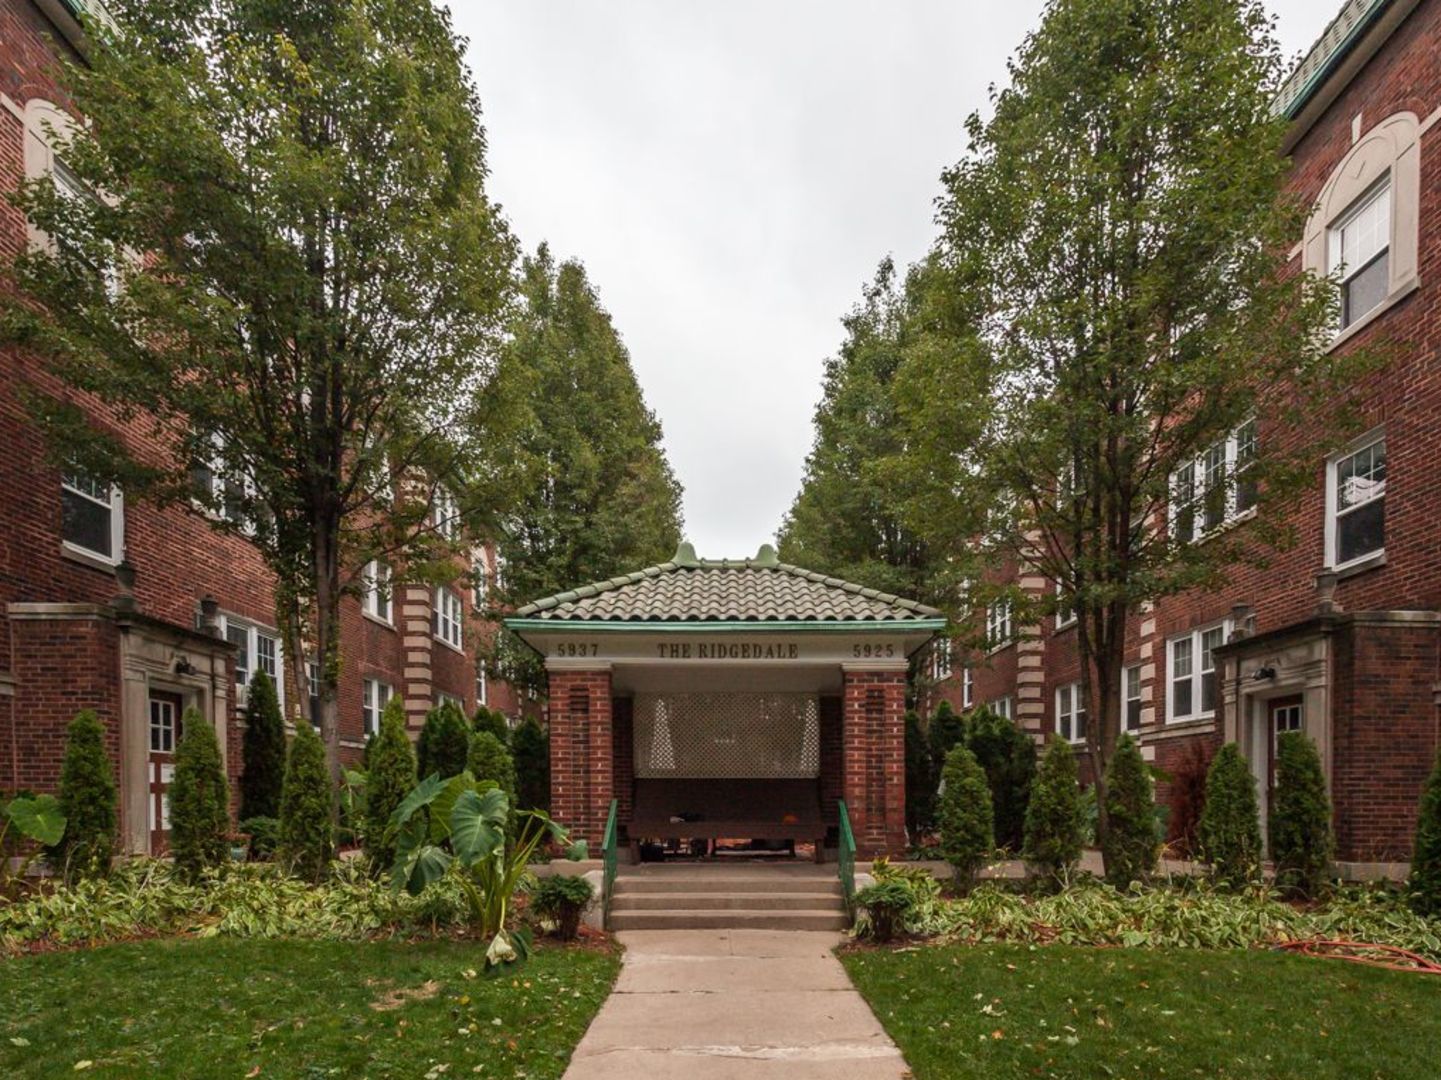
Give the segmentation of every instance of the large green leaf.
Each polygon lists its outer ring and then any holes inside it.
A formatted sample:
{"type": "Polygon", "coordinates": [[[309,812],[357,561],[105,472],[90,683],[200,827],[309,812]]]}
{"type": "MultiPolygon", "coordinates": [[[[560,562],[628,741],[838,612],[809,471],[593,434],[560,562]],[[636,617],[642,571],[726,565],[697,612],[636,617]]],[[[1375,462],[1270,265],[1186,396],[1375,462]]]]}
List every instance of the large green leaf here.
{"type": "Polygon", "coordinates": [[[505,829],[509,808],[505,794],[496,788],[481,793],[471,790],[461,795],[454,805],[450,820],[450,837],[453,850],[463,865],[472,866],[504,849],[505,829]]]}
{"type": "Polygon", "coordinates": [[[467,770],[460,773],[447,779],[441,791],[430,806],[430,838],[433,843],[441,843],[449,838],[451,817],[454,806],[463,793],[474,790],[477,782],[467,770]]]}
{"type": "Polygon", "coordinates": [[[17,797],[11,800],[6,809],[6,813],[19,831],[28,838],[46,846],[53,846],[61,840],[67,823],[58,801],[53,795],[44,794],[32,797],[17,797]]]}
{"type": "Polygon", "coordinates": [[[413,826],[403,830],[397,846],[396,857],[391,870],[391,886],[396,889],[403,888],[412,895],[417,895],[428,885],[443,876],[452,861],[451,855],[439,846],[424,842],[423,823],[417,819],[413,826]]]}
{"type": "Polygon", "coordinates": [[[411,790],[393,812],[389,823],[391,827],[402,827],[408,822],[417,810],[432,803],[442,792],[446,782],[440,778],[438,774],[432,774],[411,790]]]}

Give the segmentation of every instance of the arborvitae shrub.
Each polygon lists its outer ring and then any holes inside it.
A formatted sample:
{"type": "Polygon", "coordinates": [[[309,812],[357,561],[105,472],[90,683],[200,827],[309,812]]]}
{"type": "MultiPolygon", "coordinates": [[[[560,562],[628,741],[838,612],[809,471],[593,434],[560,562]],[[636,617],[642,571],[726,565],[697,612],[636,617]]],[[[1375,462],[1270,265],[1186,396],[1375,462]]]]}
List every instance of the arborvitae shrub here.
{"type": "Polygon", "coordinates": [[[990,790],[985,773],[970,750],[965,745],[957,745],[947,756],[942,773],[942,791],[938,801],[938,820],[943,856],[953,868],[955,882],[961,891],[968,892],[994,847],[993,812],[990,790]]]}
{"type": "Polygon", "coordinates": [[[1083,820],[1076,758],[1069,743],[1054,736],[1041,760],[1032,788],[1026,815],[1023,854],[1032,871],[1048,884],[1060,884],[1079,860],[1082,847],[1083,820]]]}
{"type": "Polygon", "coordinates": [[[1302,732],[1284,732],[1277,737],[1275,768],[1275,789],[1270,803],[1269,824],[1270,853],[1274,864],[1276,885],[1288,894],[1301,898],[1317,897],[1326,888],[1332,853],[1331,807],[1319,754],[1314,743],[1302,732]]]}
{"type": "Polygon", "coordinates": [[[1411,906],[1418,914],[1435,918],[1441,916],[1441,752],[1438,752],[1435,764],[1423,791],[1420,803],[1408,885],[1411,906]]]}
{"type": "Polygon", "coordinates": [[[546,810],[549,806],[550,790],[549,748],[546,733],[534,717],[526,717],[512,735],[512,754],[516,775],[517,808],[546,810]]]}
{"type": "Polygon", "coordinates": [[[241,792],[240,818],[274,817],[278,815],[285,764],[285,731],[280,705],[274,684],[266,673],[256,673],[248,689],[243,746],[243,769],[240,782],[241,792]]]}
{"type": "Polygon", "coordinates": [[[931,717],[927,726],[927,740],[931,755],[933,774],[938,780],[947,757],[952,747],[965,741],[966,723],[964,718],[956,713],[948,701],[942,700],[931,717]]]}
{"type": "Polygon", "coordinates": [[[415,753],[406,730],[406,715],[402,699],[395,695],[384,707],[379,728],[370,751],[366,783],[364,847],[375,873],[388,871],[395,859],[394,837],[387,835],[387,827],[394,810],[417,783],[417,766],[415,753]]]}
{"type": "Polygon", "coordinates": [[[333,803],[334,797],[322,742],[310,724],[301,722],[290,744],[281,803],[279,855],[297,877],[318,882],[322,877],[334,853],[333,803]]]}
{"type": "Polygon", "coordinates": [[[936,779],[925,730],[915,710],[908,710],[904,716],[906,821],[908,833],[913,843],[935,827],[935,799],[936,779]]]}
{"type": "Polygon", "coordinates": [[[117,823],[117,795],[114,771],[104,745],[104,729],[94,711],[87,709],[79,712],[70,723],[60,780],[58,802],[66,820],[65,832],[59,843],[49,853],[53,862],[62,869],[68,879],[107,874],[111,866],[117,823]]]}
{"type": "Polygon", "coordinates": [[[443,778],[457,775],[464,771],[469,750],[470,726],[458,707],[447,701],[428,712],[416,746],[419,777],[424,778],[436,773],[443,778]]]}
{"type": "Polygon", "coordinates": [[[1217,753],[1210,767],[1206,788],[1206,800],[1199,824],[1200,854],[1211,864],[1215,878],[1223,884],[1240,887],[1257,880],[1260,876],[1262,847],[1255,781],[1246,760],[1235,743],[1227,743],[1217,753]]]}
{"type": "Polygon", "coordinates": [[[483,705],[478,707],[472,719],[472,728],[474,733],[488,732],[495,736],[503,745],[509,746],[511,735],[510,727],[505,715],[498,710],[492,710],[483,705]]]}
{"type": "Polygon", "coordinates": [[[966,743],[985,772],[990,790],[994,815],[996,845],[1018,853],[1023,846],[1025,817],[1036,768],[1035,742],[1011,721],[981,705],[966,717],[966,743]]]}
{"type": "Polygon", "coordinates": [[[1159,846],[1153,784],[1148,768],[1135,741],[1127,734],[1121,734],[1107,772],[1106,807],[1109,828],[1101,846],[1107,880],[1118,889],[1125,889],[1133,882],[1147,880],[1155,868],[1159,846]]]}
{"type": "Polygon", "coordinates": [[[177,871],[189,880],[196,880],[204,870],[222,865],[229,856],[229,791],[215,730],[198,710],[186,709],[182,722],[182,736],[176,749],[173,777],[168,790],[170,813],[170,848],[177,871]]]}
{"type": "Polygon", "coordinates": [[[478,780],[492,780],[509,797],[513,808],[515,801],[516,773],[511,754],[496,736],[487,730],[472,735],[467,764],[468,771],[478,780]]]}

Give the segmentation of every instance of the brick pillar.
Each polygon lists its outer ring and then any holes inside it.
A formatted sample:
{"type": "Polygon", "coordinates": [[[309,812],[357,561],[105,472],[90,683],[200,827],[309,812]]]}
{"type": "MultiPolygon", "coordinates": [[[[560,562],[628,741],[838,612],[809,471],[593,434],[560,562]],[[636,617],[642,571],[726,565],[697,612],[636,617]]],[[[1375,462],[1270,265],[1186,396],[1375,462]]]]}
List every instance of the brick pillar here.
{"type": "Polygon", "coordinates": [[[594,854],[598,854],[614,789],[611,678],[609,670],[580,670],[567,669],[549,671],[549,735],[551,755],[551,811],[554,818],[569,829],[573,839],[587,839],[594,854]]]}
{"type": "Polygon", "coordinates": [[[904,736],[905,670],[845,667],[843,677],[843,792],[859,853],[868,859],[884,854],[902,855],[905,848],[904,736]]]}

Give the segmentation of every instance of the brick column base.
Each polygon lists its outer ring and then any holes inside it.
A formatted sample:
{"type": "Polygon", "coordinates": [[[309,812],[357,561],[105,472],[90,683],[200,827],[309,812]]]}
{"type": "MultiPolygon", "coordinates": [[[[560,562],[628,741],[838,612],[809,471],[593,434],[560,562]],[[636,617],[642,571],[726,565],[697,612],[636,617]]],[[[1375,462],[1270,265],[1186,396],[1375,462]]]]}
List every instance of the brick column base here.
{"type": "Polygon", "coordinates": [[[569,830],[573,840],[587,840],[594,856],[599,853],[610,804],[615,792],[611,684],[610,670],[565,670],[549,672],[549,735],[551,759],[551,815],[569,830]]]}
{"type": "Polygon", "coordinates": [[[843,674],[843,792],[860,856],[870,858],[885,854],[902,855],[905,849],[905,761],[904,750],[905,670],[846,668],[843,674]]]}

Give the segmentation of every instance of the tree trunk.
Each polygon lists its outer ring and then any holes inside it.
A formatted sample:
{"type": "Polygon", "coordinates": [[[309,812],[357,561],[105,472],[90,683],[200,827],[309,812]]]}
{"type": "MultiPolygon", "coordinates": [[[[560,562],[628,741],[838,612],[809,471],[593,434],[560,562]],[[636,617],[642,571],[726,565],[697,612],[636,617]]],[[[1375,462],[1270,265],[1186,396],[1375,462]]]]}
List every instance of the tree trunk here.
{"type": "Polygon", "coordinates": [[[323,522],[316,527],[314,554],[314,581],[316,602],[315,623],[315,643],[319,673],[318,717],[320,736],[325,747],[327,762],[333,783],[338,791],[342,776],[338,714],[338,670],[341,583],[338,555],[338,528],[328,528],[323,522]]]}

